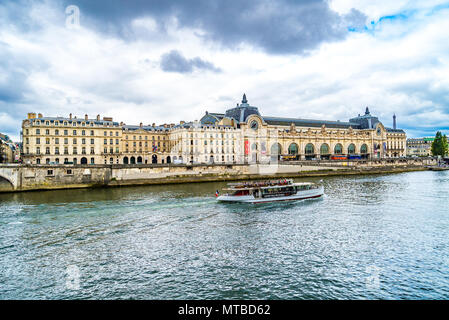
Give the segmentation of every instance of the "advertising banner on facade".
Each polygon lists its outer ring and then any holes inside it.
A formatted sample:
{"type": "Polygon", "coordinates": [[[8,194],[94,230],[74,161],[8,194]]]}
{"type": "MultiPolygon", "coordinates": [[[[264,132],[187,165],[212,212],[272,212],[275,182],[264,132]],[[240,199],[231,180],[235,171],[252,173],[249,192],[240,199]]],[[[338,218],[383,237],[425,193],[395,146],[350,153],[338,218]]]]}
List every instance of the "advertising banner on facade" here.
{"type": "Polygon", "coordinates": [[[249,149],[249,142],[250,141],[246,140],[244,142],[245,151],[245,155],[249,155],[250,150],[249,149]]]}

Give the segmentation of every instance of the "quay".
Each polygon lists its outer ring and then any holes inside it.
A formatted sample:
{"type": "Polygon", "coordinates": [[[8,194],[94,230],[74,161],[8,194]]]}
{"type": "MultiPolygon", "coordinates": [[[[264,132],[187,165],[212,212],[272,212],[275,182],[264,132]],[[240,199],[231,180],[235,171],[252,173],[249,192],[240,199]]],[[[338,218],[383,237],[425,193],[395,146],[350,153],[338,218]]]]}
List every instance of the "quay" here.
{"type": "Polygon", "coordinates": [[[434,158],[396,158],[388,159],[329,161],[318,160],[269,163],[232,164],[147,164],[125,165],[120,164],[104,165],[78,165],[50,164],[40,165],[30,164],[24,165],[6,164],[0,165],[0,192],[16,192],[40,190],[103,187],[111,187],[165,184],[247,180],[286,177],[292,178],[349,175],[392,173],[415,171],[434,170],[438,161],[434,158]]]}

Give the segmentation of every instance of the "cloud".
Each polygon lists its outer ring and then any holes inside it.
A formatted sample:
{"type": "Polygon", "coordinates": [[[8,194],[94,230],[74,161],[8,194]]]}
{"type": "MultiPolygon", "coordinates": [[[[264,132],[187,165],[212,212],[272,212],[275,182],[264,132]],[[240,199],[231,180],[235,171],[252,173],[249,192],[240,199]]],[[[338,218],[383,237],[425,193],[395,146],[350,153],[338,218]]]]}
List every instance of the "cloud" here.
{"type": "MultiPolygon", "coordinates": [[[[226,48],[234,49],[244,45],[250,45],[261,49],[269,53],[282,54],[302,54],[316,48],[323,42],[344,40],[348,34],[348,28],[355,25],[359,26],[365,19],[364,14],[353,8],[349,14],[341,15],[329,8],[328,0],[280,0],[276,1],[264,0],[231,1],[221,0],[181,0],[163,1],[157,0],[135,1],[128,1],[124,6],[122,1],[116,0],[101,1],[81,0],[67,0],[65,5],[74,4],[79,6],[85,23],[94,28],[103,32],[129,40],[135,40],[146,36],[141,31],[137,32],[133,26],[133,21],[147,17],[151,18],[156,24],[151,28],[163,33],[167,31],[168,25],[171,21],[175,21],[176,27],[180,29],[186,28],[198,30],[201,38],[212,43],[217,43],[226,48]]],[[[148,36],[153,37],[151,31],[148,36]]]]}
{"type": "Polygon", "coordinates": [[[363,112],[366,106],[387,126],[391,126],[393,112],[397,115],[398,126],[407,130],[408,136],[433,135],[436,130],[446,130],[449,119],[449,46],[445,30],[449,29],[449,10],[444,7],[422,7],[418,2],[402,1],[390,5],[385,0],[381,11],[376,11],[368,1],[343,2],[344,8],[336,8],[333,1],[247,1],[243,2],[203,1],[140,1],[122,2],[46,0],[36,1],[0,2],[0,131],[18,141],[21,122],[28,112],[40,112],[47,116],[88,115],[111,116],[128,124],[149,123],[170,123],[199,119],[205,111],[222,112],[240,102],[242,94],[246,93],[251,105],[257,106],[263,115],[337,120],[345,121],[363,112]],[[65,28],[65,4],[80,5],[82,26],[76,31],[65,28]],[[377,21],[375,32],[348,32],[351,28],[364,30],[366,16],[377,21]],[[389,16],[401,15],[403,11],[415,13],[404,19],[384,19],[379,13],[389,16]]]}
{"type": "Polygon", "coordinates": [[[162,70],[169,72],[188,73],[192,73],[196,69],[203,70],[207,70],[215,72],[221,72],[221,70],[215,67],[211,62],[205,61],[198,57],[190,59],[186,59],[178,50],[173,50],[169,52],[162,55],[160,65],[162,70]]]}

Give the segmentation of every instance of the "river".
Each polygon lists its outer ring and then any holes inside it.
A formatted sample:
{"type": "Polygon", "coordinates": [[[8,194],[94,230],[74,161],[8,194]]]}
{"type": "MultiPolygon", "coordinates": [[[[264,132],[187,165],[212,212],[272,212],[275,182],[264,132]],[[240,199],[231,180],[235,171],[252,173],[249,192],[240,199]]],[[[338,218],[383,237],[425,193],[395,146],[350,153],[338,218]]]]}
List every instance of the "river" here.
{"type": "MultiPolygon", "coordinates": [[[[426,171],[384,175],[372,175],[322,178],[326,196],[319,200],[250,205],[215,203],[214,190],[223,188],[226,183],[210,183],[32,192],[0,195],[0,299],[449,299],[449,172],[426,171]]],[[[316,181],[320,179],[309,178],[295,181],[316,181]]]]}

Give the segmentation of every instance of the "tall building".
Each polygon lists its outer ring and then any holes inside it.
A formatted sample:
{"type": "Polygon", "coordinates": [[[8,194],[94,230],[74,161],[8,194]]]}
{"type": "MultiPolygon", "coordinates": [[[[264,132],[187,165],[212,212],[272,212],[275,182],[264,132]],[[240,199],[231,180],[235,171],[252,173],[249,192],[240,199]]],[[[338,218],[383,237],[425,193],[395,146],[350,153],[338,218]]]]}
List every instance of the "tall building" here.
{"type": "Polygon", "coordinates": [[[22,122],[23,148],[23,159],[25,163],[41,164],[45,163],[102,164],[120,164],[181,163],[229,163],[268,162],[288,157],[300,160],[321,159],[329,159],[333,156],[348,156],[354,158],[384,158],[405,156],[406,134],[400,129],[385,127],[378,118],[372,115],[367,107],[364,114],[351,119],[347,122],[263,116],[257,107],[250,105],[245,94],[241,103],[223,113],[214,113],[208,112],[198,121],[186,122],[182,121],[178,124],[162,125],[126,125],[105,117],[101,120],[99,115],[94,119],[89,119],[87,115],[81,119],[74,117],[45,117],[41,114],[29,113],[27,119],[22,122]]]}
{"type": "Polygon", "coordinates": [[[411,138],[407,139],[406,145],[407,147],[407,153],[406,151],[407,156],[431,156],[431,147],[434,140],[434,137],[426,137],[422,138],[411,138]]]}
{"type": "Polygon", "coordinates": [[[239,162],[266,162],[276,160],[285,155],[292,156],[296,159],[302,160],[317,159],[328,159],[335,155],[343,155],[364,158],[384,158],[405,156],[406,133],[402,130],[385,127],[376,117],[372,116],[367,106],[364,114],[351,119],[347,122],[266,116],[261,115],[258,108],[250,105],[245,94],[240,104],[222,113],[206,113],[197,124],[193,123],[185,124],[177,130],[184,133],[181,137],[186,137],[177,142],[181,146],[194,146],[190,148],[171,150],[194,162],[211,162],[213,158],[215,162],[227,162],[227,158],[239,162]],[[233,141],[234,145],[226,145],[226,141],[233,141]],[[210,141],[205,138],[209,133],[210,141]],[[223,143],[219,140],[223,136],[223,143]],[[214,134],[216,139],[211,139],[214,134]],[[197,152],[195,146],[198,146],[197,152]]]}
{"type": "Polygon", "coordinates": [[[7,135],[0,133],[0,163],[13,163],[18,161],[19,159],[20,153],[20,149],[18,144],[13,142],[7,135]]]}

